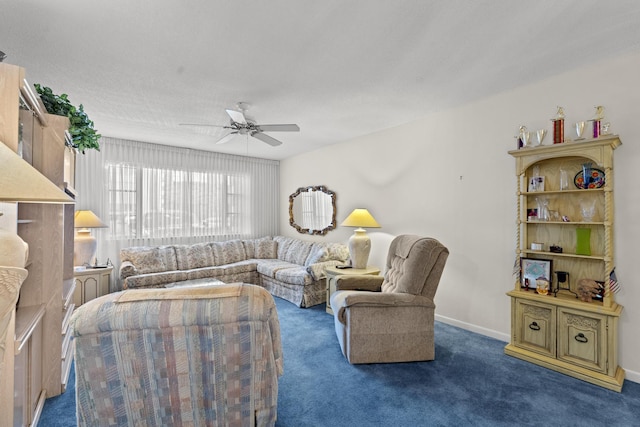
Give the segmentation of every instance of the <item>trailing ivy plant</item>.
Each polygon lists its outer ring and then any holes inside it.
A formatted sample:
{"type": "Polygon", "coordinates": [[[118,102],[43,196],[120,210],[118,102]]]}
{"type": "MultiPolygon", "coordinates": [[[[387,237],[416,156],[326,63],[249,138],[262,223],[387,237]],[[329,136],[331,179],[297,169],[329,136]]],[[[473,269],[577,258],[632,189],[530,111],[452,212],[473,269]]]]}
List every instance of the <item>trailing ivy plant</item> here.
{"type": "Polygon", "coordinates": [[[70,122],[69,132],[72,139],[72,146],[84,154],[86,149],[94,149],[100,152],[99,140],[101,136],[94,128],[94,123],[89,118],[85,112],[82,104],[76,107],[69,102],[67,94],[55,95],[50,88],[35,84],[34,86],[41,98],[48,113],[68,117],[70,122]]]}

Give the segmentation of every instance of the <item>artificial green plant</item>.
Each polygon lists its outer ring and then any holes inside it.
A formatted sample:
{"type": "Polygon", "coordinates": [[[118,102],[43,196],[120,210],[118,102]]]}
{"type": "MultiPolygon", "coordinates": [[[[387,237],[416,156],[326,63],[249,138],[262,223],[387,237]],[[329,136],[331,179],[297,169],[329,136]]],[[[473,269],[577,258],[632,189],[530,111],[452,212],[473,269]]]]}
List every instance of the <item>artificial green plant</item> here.
{"type": "Polygon", "coordinates": [[[101,136],[94,128],[94,123],[89,118],[85,112],[82,103],[77,108],[69,102],[67,94],[55,95],[50,88],[35,84],[34,86],[41,98],[48,113],[68,117],[70,122],[69,132],[72,140],[72,146],[84,154],[86,149],[93,149],[100,151],[99,140],[101,136]]]}

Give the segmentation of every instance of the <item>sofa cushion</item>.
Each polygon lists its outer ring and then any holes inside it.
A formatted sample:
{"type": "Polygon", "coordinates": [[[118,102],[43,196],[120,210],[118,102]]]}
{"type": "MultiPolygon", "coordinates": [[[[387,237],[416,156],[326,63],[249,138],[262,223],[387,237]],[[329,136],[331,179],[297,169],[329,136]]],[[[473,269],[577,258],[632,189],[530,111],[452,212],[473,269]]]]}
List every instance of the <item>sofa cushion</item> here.
{"type": "Polygon", "coordinates": [[[299,265],[291,263],[277,259],[266,259],[257,261],[257,269],[258,273],[262,274],[271,278],[275,278],[276,274],[278,270],[290,268],[299,267],[299,265]]]}
{"type": "Polygon", "coordinates": [[[176,270],[178,269],[175,251],[173,246],[168,246],[150,247],[145,246],[141,247],[137,247],[123,248],[120,253],[121,255],[121,261],[130,261],[135,267],[137,274],[144,274],[176,270]]]}
{"type": "Polygon", "coordinates": [[[259,259],[273,259],[277,258],[277,249],[278,245],[277,242],[271,239],[260,239],[256,241],[254,258],[259,259]]]}
{"type": "Polygon", "coordinates": [[[196,268],[189,270],[185,271],[188,280],[200,279],[207,278],[217,278],[221,277],[225,275],[225,270],[224,266],[211,266],[207,267],[196,268]]]}
{"type": "Polygon", "coordinates": [[[188,270],[215,265],[214,256],[210,243],[197,243],[199,244],[185,245],[174,245],[178,268],[180,270],[188,270]]]}
{"type": "Polygon", "coordinates": [[[253,259],[251,258],[262,259],[273,259],[277,258],[277,243],[270,237],[265,237],[258,239],[252,239],[243,241],[247,259],[253,259]]]}
{"type": "Polygon", "coordinates": [[[323,245],[319,244],[313,244],[308,256],[304,264],[305,266],[309,266],[318,262],[326,255],[327,250],[323,245]]]}
{"type": "Polygon", "coordinates": [[[244,246],[241,240],[228,240],[230,241],[216,242],[211,243],[211,247],[214,254],[215,261],[215,265],[219,266],[233,263],[245,260],[247,260],[244,246]]]}
{"type": "Polygon", "coordinates": [[[323,243],[324,248],[326,249],[326,253],[324,255],[318,262],[333,260],[345,262],[345,261],[349,260],[349,250],[347,246],[341,243],[335,243],[329,242],[327,243],[323,243]]]}
{"type": "Polygon", "coordinates": [[[123,283],[123,288],[126,289],[152,287],[164,287],[165,284],[172,282],[182,281],[188,279],[187,272],[176,270],[173,271],[152,273],[127,277],[123,283]]]}
{"type": "Polygon", "coordinates": [[[295,267],[287,268],[283,268],[275,271],[275,279],[280,281],[286,283],[297,285],[306,285],[311,284],[313,280],[310,274],[304,266],[297,266],[295,267]]]}
{"type": "Polygon", "coordinates": [[[278,259],[299,265],[304,265],[313,245],[313,242],[304,241],[297,239],[281,236],[275,236],[274,239],[278,244],[277,251],[278,259]]]}

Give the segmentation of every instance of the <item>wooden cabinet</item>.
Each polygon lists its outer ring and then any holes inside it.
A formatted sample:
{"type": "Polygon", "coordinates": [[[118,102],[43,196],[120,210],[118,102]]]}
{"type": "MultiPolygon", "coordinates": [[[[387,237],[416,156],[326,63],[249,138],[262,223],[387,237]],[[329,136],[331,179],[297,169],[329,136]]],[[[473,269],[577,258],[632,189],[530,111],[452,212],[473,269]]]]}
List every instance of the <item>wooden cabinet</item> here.
{"type": "Polygon", "coordinates": [[[534,301],[529,301],[521,299],[515,299],[513,306],[515,323],[514,328],[514,344],[524,349],[544,355],[554,357],[556,350],[556,307],[534,301]]]}
{"type": "Polygon", "coordinates": [[[74,303],[76,306],[80,306],[86,302],[109,293],[111,276],[113,269],[112,265],[104,268],[89,268],[85,270],[75,272],[75,284],[74,303]]]}
{"type": "MultiPolygon", "coordinates": [[[[15,358],[9,369],[11,376],[0,380],[1,407],[4,421],[14,426],[36,424],[45,399],[59,394],[64,390],[64,378],[62,370],[65,357],[64,335],[61,330],[68,318],[69,303],[73,290],[69,290],[69,285],[73,285],[73,204],[17,203],[17,233],[29,246],[28,275],[22,285],[15,315],[15,331],[10,331],[11,336],[15,336],[15,358]]],[[[31,86],[26,81],[24,68],[0,62],[0,142],[8,146],[58,187],[64,189],[65,130],[70,126],[67,118],[46,114],[42,103],[31,86]]]]}
{"type": "Polygon", "coordinates": [[[330,303],[330,297],[336,290],[336,281],[338,276],[347,274],[354,275],[377,275],[381,272],[379,268],[369,266],[365,269],[353,269],[355,268],[340,269],[333,267],[328,267],[325,269],[326,279],[326,312],[333,315],[333,312],[330,303]]]}
{"type": "Polygon", "coordinates": [[[544,295],[537,292],[535,286],[527,287],[522,271],[512,291],[508,292],[512,305],[511,341],[504,350],[508,354],[619,392],[624,380],[624,371],[617,363],[618,320],[623,307],[615,302],[614,294],[609,287],[609,276],[615,267],[614,246],[613,151],[622,144],[616,135],[607,135],[596,139],[514,150],[509,152],[516,160],[516,174],[518,178],[517,227],[516,257],[534,262],[540,260],[550,264],[549,278],[550,290],[544,295]],[[578,287],[581,278],[602,284],[602,291],[588,299],[578,287]],[[589,166],[593,173],[594,181],[590,188],[582,188],[583,166],[589,166]],[[544,182],[543,188],[531,186],[532,182],[544,182]],[[568,186],[563,185],[564,178],[568,178],[568,186]]]}

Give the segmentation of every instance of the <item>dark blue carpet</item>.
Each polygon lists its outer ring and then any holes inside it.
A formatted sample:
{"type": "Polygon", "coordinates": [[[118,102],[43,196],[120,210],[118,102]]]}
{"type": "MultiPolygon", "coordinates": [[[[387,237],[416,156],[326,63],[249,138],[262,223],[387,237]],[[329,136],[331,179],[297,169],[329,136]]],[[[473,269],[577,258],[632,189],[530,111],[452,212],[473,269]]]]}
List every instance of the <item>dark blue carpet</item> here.
{"type": "MultiPolygon", "coordinates": [[[[385,426],[608,426],[640,426],[640,384],[626,381],[622,393],[616,393],[508,356],[503,354],[504,342],[436,322],[436,360],[429,362],[394,364],[350,365],[342,355],[334,332],[332,316],[326,313],[323,305],[304,310],[276,297],[282,333],[285,372],[279,382],[278,426],[289,427],[316,426],[320,427],[385,426]]],[[[67,392],[47,400],[39,425],[50,427],[75,425],[74,376],[67,392]]]]}

